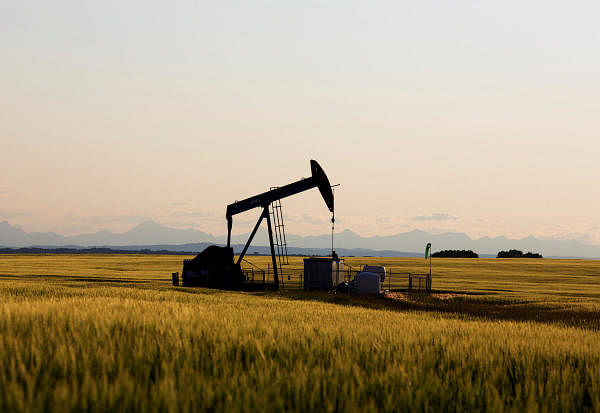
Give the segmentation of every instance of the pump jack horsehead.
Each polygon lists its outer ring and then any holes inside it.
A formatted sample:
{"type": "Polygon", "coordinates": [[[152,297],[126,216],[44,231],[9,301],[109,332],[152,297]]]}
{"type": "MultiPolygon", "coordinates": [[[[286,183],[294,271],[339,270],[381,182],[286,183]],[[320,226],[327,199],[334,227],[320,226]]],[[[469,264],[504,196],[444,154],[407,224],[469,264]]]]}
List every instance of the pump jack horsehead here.
{"type": "Polygon", "coordinates": [[[310,160],[311,176],[278,188],[233,203],[227,206],[226,212],[227,226],[227,247],[210,246],[200,253],[193,259],[184,261],[182,276],[184,286],[197,286],[230,289],[248,289],[250,285],[245,284],[245,278],[240,265],[262,221],[266,219],[271,254],[274,284],[272,288],[279,289],[279,276],[276,258],[272,224],[270,216],[269,207],[273,202],[314,188],[318,188],[330,212],[334,213],[334,199],[332,187],[325,173],[321,167],[315,160],[310,160]],[[236,262],[234,262],[233,248],[231,246],[231,234],[234,216],[255,208],[262,208],[262,212],[236,262]]]}

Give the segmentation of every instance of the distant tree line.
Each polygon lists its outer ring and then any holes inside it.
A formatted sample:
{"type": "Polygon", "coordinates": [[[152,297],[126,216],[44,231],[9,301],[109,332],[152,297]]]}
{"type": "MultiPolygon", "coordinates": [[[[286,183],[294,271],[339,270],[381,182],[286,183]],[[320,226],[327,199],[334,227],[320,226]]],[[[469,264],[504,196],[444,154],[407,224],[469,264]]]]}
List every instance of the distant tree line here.
{"type": "Polygon", "coordinates": [[[498,258],[543,258],[542,254],[528,252],[524,254],[523,252],[519,250],[512,249],[508,251],[502,251],[498,252],[497,257],[498,258]]]}
{"type": "Polygon", "coordinates": [[[470,250],[442,250],[432,254],[432,257],[441,258],[479,258],[478,254],[470,250]]]}

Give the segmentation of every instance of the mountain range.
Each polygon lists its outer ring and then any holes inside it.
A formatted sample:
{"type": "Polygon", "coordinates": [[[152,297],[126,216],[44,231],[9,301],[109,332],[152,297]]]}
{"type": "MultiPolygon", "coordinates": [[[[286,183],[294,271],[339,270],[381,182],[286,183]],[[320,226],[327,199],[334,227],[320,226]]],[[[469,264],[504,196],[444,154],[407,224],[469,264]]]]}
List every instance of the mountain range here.
{"type": "MultiPolygon", "coordinates": [[[[345,230],[335,234],[334,239],[336,251],[349,253],[351,249],[356,253],[351,255],[421,255],[425,245],[431,241],[434,251],[449,249],[470,249],[482,255],[494,255],[501,250],[516,249],[541,253],[545,256],[600,258],[600,245],[591,245],[572,240],[541,239],[531,236],[520,239],[510,239],[503,236],[473,239],[463,233],[453,232],[434,234],[418,230],[386,236],[363,237],[349,230],[345,230]]],[[[146,221],[123,233],[114,233],[106,230],[93,233],[68,236],[61,235],[53,232],[26,232],[21,227],[0,221],[0,246],[9,247],[50,246],[79,246],[83,247],[106,246],[125,247],[139,249],[151,246],[161,247],[191,245],[197,248],[210,244],[225,244],[226,236],[217,236],[193,229],[179,229],[167,227],[152,221],[146,221]]],[[[303,250],[326,251],[331,249],[331,235],[305,236],[287,234],[286,239],[290,253],[307,253],[303,250]]],[[[266,230],[260,228],[252,244],[258,247],[268,245],[266,230]]],[[[243,245],[248,238],[248,234],[232,235],[232,244],[243,245]]],[[[263,254],[263,247],[249,250],[263,254]]]]}

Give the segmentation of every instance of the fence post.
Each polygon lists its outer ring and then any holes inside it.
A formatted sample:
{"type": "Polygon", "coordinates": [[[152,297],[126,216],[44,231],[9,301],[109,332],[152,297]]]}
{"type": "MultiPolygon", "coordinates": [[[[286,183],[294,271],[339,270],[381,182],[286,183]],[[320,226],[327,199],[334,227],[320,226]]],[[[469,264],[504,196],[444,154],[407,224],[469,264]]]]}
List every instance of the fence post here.
{"type": "Polygon", "coordinates": [[[411,290],[412,290],[412,275],[411,273],[407,274],[409,275],[409,284],[408,289],[411,290]]]}

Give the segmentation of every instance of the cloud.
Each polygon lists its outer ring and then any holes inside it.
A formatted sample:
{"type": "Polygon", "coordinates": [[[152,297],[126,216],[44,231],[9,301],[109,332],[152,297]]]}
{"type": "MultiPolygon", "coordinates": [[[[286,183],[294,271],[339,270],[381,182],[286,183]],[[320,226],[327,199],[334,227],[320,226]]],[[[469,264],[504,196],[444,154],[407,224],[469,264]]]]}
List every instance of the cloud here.
{"type": "Polygon", "coordinates": [[[0,195],[3,195],[8,193],[8,191],[4,190],[0,190],[0,195]]]}
{"type": "Polygon", "coordinates": [[[442,228],[431,227],[427,228],[424,228],[423,230],[431,234],[437,235],[455,232],[461,232],[455,229],[442,228]]]}
{"type": "Polygon", "coordinates": [[[435,213],[431,215],[422,215],[413,217],[412,219],[416,221],[452,221],[458,219],[458,218],[445,213],[435,213]]]}
{"type": "Polygon", "coordinates": [[[376,218],[376,220],[377,223],[386,224],[390,223],[391,220],[390,217],[380,217],[376,218]]]}
{"type": "Polygon", "coordinates": [[[600,243],[600,234],[594,233],[584,232],[586,233],[578,232],[564,232],[560,233],[556,233],[548,237],[544,237],[544,239],[555,240],[569,241],[573,241],[589,245],[596,245],[600,243]]]}
{"type": "Polygon", "coordinates": [[[0,217],[6,219],[18,218],[25,217],[29,217],[33,216],[33,214],[29,212],[8,211],[0,211],[0,217]]]}
{"type": "Polygon", "coordinates": [[[99,225],[113,223],[138,224],[145,221],[149,220],[150,218],[146,216],[140,215],[111,215],[107,216],[96,216],[89,218],[77,219],[81,222],[86,222],[90,224],[99,225]]]}
{"type": "Polygon", "coordinates": [[[198,226],[198,222],[188,221],[181,221],[183,222],[175,221],[165,221],[164,223],[166,226],[178,228],[194,228],[198,226]]]}
{"type": "Polygon", "coordinates": [[[177,218],[203,218],[208,217],[213,215],[214,214],[200,211],[174,211],[171,215],[172,217],[177,218]]]}
{"type": "Polygon", "coordinates": [[[299,220],[301,222],[308,223],[314,225],[322,225],[327,223],[325,220],[318,218],[312,216],[308,214],[302,214],[302,215],[299,220]]]}
{"type": "MultiPolygon", "coordinates": [[[[328,221],[305,213],[299,216],[290,216],[284,213],[284,222],[290,222],[307,224],[316,225],[323,225],[329,223],[328,221]]],[[[340,222],[337,220],[336,218],[336,222],[340,222]]]]}

